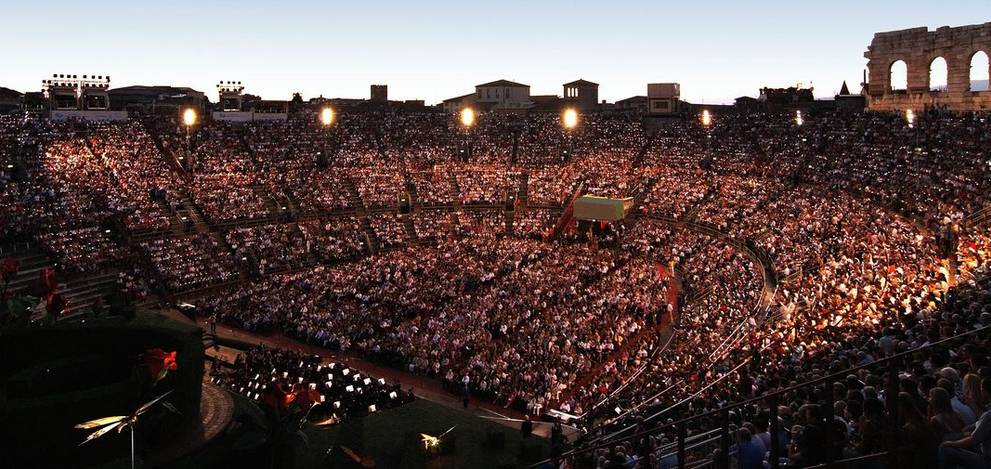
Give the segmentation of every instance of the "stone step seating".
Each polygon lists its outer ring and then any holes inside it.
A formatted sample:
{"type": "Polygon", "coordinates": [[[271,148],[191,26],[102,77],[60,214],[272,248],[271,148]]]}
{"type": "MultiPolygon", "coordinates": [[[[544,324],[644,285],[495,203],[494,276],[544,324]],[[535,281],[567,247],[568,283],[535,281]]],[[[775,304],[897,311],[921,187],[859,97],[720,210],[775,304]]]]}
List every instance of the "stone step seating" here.
{"type": "MultiPolygon", "coordinates": [[[[57,292],[63,295],[69,302],[71,309],[76,310],[90,307],[99,298],[113,293],[117,287],[116,283],[118,274],[115,270],[106,272],[74,274],[67,279],[62,275],[56,275],[60,283],[57,292]]],[[[20,269],[14,279],[10,283],[10,287],[15,290],[26,289],[32,290],[39,284],[41,271],[46,268],[56,268],[56,263],[48,255],[29,246],[22,246],[15,250],[7,249],[0,249],[0,257],[11,257],[20,261],[20,269]]]]}
{"type": "MultiPolygon", "coordinates": [[[[59,293],[63,294],[69,300],[70,308],[75,311],[82,309],[88,308],[94,304],[98,299],[112,294],[117,288],[117,272],[106,272],[71,280],[68,283],[60,284],[59,293]]],[[[105,305],[108,302],[104,300],[105,305]]]]}

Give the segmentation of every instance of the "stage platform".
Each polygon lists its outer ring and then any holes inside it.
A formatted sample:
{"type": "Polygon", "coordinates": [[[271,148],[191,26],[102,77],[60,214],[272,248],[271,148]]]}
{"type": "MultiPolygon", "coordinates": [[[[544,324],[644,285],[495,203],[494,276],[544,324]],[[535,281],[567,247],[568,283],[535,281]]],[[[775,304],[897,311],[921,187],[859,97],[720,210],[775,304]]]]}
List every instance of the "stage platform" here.
{"type": "Polygon", "coordinates": [[[204,381],[200,406],[200,419],[196,427],[175,438],[167,445],[156,449],[155,453],[149,454],[145,462],[149,467],[160,467],[198,450],[227,429],[233,419],[234,411],[234,403],[232,398],[224,389],[204,381]]]}

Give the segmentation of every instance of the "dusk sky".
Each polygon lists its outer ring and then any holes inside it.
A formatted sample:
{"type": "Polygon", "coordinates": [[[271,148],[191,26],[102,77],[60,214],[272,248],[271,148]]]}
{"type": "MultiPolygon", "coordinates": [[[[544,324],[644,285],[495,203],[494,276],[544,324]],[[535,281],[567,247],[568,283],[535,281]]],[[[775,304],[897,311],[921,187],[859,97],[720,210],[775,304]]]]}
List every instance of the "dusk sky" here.
{"type": "Polygon", "coordinates": [[[295,90],[305,97],[368,97],[368,84],[388,84],[390,99],[425,99],[428,104],[474,91],[473,85],[502,78],[530,84],[532,94],[561,94],[561,84],[581,77],[600,84],[600,98],[612,101],[646,93],[647,82],[680,82],[684,100],[722,104],[742,95],[755,95],[760,86],[814,85],[817,98],[835,95],[844,79],[856,93],[866,61],[862,56],[875,32],[918,27],[956,26],[991,21],[988,0],[946,1],[893,0],[805,2],[716,0],[693,2],[636,1],[500,1],[496,2],[404,1],[174,1],[152,6],[140,1],[25,1],[3,2],[1,85],[21,91],[38,91],[42,79],[58,73],[111,75],[113,88],[137,84],[188,86],[205,92],[215,101],[218,80],[242,80],[248,92],[269,99],[288,99],[295,90]]]}

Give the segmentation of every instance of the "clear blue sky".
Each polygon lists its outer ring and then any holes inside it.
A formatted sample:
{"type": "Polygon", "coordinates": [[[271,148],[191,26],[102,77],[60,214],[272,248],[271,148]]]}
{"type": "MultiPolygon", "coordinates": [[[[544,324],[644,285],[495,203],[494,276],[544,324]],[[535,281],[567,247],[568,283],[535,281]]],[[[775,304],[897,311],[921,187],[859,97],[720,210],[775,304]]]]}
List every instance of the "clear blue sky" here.
{"type": "Polygon", "coordinates": [[[561,94],[561,84],[580,77],[600,83],[600,98],[612,101],[646,93],[646,82],[680,81],[685,100],[720,104],[742,95],[755,95],[760,85],[783,86],[812,82],[820,98],[834,94],[845,79],[856,93],[866,61],[862,55],[875,32],[921,26],[963,25],[991,21],[989,0],[752,1],[732,0],[673,2],[658,0],[448,2],[444,1],[173,1],[152,3],[138,0],[88,1],[3,1],[0,34],[0,85],[27,92],[40,89],[40,80],[55,73],[112,75],[114,87],[136,84],[166,84],[194,87],[216,99],[215,86],[219,80],[242,80],[247,92],[271,99],[286,99],[296,90],[305,97],[367,97],[369,83],[388,83],[391,99],[424,99],[429,103],[473,91],[473,85],[502,77],[530,84],[532,94],[561,94]]]}

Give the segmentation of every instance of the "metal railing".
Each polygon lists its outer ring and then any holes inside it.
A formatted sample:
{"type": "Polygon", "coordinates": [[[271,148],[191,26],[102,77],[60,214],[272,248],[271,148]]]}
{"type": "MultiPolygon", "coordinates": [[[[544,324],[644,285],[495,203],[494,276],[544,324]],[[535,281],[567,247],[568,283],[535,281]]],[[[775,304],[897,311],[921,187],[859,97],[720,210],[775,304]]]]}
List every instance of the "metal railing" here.
{"type": "MultiPolygon", "coordinates": [[[[720,422],[716,428],[705,433],[719,432],[720,450],[716,467],[729,467],[730,443],[730,411],[754,404],[765,403],[768,411],[769,431],[772,436],[768,460],[771,469],[778,469],[783,452],[778,437],[781,429],[778,420],[778,405],[782,398],[793,392],[840,380],[861,370],[889,367],[885,382],[886,394],[896,396],[898,392],[900,365],[905,359],[926,350],[954,343],[960,340],[984,334],[991,330],[991,326],[984,326],[884,358],[760,396],[747,399],[713,410],[694,415],[618,438],[602,440],[584,447],[565,452],[556,459],[568,459],[625,442],[666,431],[676,430],[675,452],[679,469],[689,468],[686,458],[690,440],[687,434],[689,425],[715,418],[720,422]]],[[[893,452],[882,452],[840,460],[833,452],[832,432],[825,432],[825,462],[811,467],[831,468],[844,467],[862,460],[898,456],[893,452]]],[[[828,401],[822,407],[824,412],[823,421],[833,420],[833,392],[823,393],[828,401]]],[[[892,397],[885,402],[892,423],[898,422],[896,400],[892,397]]],[[[547,459],[530,466],[535,467],[555,460],[547,459]]]]}

